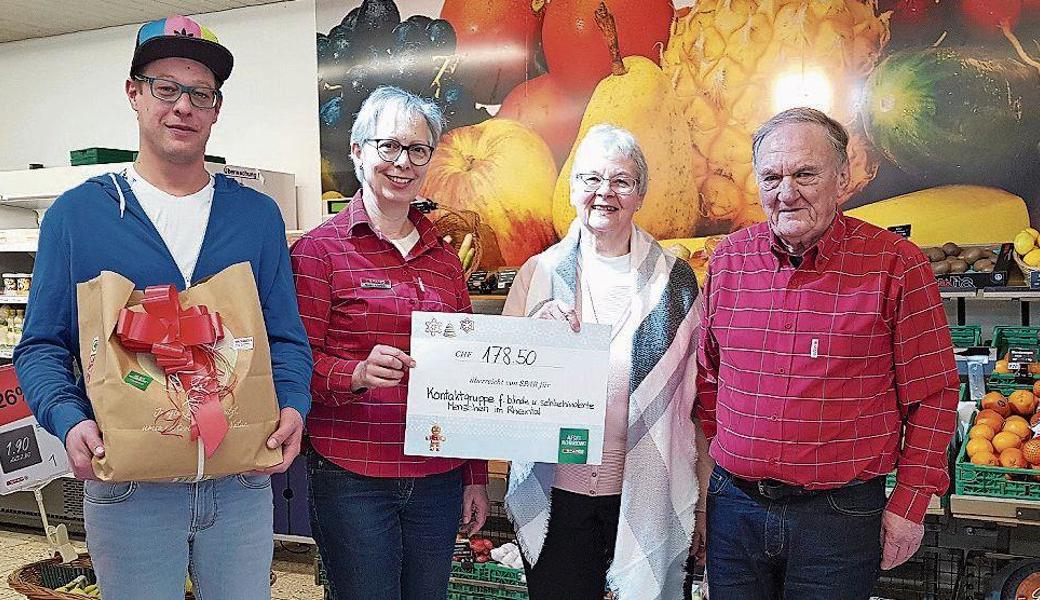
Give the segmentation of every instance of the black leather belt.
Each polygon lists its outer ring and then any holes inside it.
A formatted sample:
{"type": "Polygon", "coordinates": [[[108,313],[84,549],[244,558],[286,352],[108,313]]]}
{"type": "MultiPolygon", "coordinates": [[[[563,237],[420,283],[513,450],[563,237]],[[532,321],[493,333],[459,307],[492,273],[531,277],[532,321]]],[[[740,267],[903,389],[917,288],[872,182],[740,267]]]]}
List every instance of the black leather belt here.
{"type": "Polygon", "coordinates": [[[791,499],[805,498],[867,483],[874,481],[854,480],[842,486],[836,488],[818,489],[810,489],[769,479],[755,481],[745,480],[731,474],[732,480],[735,485],[749,495],[756,496],[772,501],[777,501],[791,499]]]}

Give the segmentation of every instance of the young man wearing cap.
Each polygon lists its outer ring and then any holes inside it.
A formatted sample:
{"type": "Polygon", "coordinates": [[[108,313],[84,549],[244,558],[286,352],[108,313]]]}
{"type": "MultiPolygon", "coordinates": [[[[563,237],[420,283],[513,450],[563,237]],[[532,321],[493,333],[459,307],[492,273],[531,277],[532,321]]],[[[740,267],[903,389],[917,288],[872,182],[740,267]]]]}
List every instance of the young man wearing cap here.
{"type": "Polygon", "coordinates": [[[222,106],[221,84],[230,76],[234,58],[210,31],[188,18],[177,16],[145,24],[139,31],[126,92],[139,124],[140,152],[136,163],[122,172],[93,178],[59,197],[43,220],[31,298],[21,342],[15,352],[15,365],[26,398],[42,426],[64,441],[75,476],[84,480],[84,514],[89,550],[106,600],[183,600],[185,572],[190,573],[198,600],[254,600],[270,597],[269,573],[272,550],[273,510],[269,474],[248,474],[191,483],[102,482],[95,480],[90,459],[104,455],[104,444],[82,384],[72,370],[79,357],[76,286],[108,269],[131,279],[137,288],[174,283],[180,290],[235,263],[249,261],[256,280],[271,348],[272,370],[281,413],[279,426],[268,442],[270,448],[282,447],[284,462],[270,472],[284,471],[298,454],[303,425],[310,403],[311,354],[297,308],[282,219],[274,200],[221,175],[210,176],[204,167],[205,146],[222,106]]]}

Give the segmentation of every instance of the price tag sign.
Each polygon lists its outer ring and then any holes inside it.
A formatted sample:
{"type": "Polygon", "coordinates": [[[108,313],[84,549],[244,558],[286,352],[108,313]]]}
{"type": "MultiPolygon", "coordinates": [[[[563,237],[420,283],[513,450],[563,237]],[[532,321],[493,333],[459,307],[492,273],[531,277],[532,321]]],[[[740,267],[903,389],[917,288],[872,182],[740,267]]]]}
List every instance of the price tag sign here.
{"type": "Polygon", "coordinates": [[[911,224],[905,224],[901,225],[897,225],[891,226],[887,228],[888,230],[898,234],[905,238],[909,238],[911,234],[911,224]]]}
{"type": "Polygon", "coordinates": [[[30,489],[70,472],[63,443],[40,427],[25,401],[13,367],[9,365],[0,368],[0,494],[30,489]]]}
{"type": "Polygon", "coordinates": [[[42,458],[35,427],[28,425],[0,432],[0,469],[5,475],[28,467],[42,463],[42,458]]]}
{"type": "Polygon", "coordinates": [[[1027,370],[1030,363],[1036,362],[1037,349],[1010,348],[1009,353],[1008,369],[1011,371],[1022,371],[1027,370]]]}
{"type": "Polygon", "coordinates": [[[1028,285],[1030,289],[1040,289],[1040,271],[1031,271],[1029,274],[1028,285]]]}

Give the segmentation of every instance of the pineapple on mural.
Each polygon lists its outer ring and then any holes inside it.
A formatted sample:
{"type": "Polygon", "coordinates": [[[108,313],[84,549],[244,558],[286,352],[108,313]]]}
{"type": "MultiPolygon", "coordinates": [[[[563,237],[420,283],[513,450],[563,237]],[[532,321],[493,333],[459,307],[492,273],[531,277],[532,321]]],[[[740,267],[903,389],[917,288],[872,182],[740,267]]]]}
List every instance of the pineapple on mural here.
{"type": "Polygon", "coordinates": [[[877,63],[889,37],[888,13],[879,14],[875,0],[697,0],[692,7],[679,9],[668,44],[662,55],[662,66],[684,104],[684,114],[694,140],[693,160],[703,174],[696,180],[703,217],[699,221],[697,235],[719,234],[765,219],[757,200],[757,186],[752,168],[751,133],[774,113],[790,106],[816,105],[850,128],[850,196],[868,184],[877,172],[877,159],[857,120],[855,92],[877,63]]]}

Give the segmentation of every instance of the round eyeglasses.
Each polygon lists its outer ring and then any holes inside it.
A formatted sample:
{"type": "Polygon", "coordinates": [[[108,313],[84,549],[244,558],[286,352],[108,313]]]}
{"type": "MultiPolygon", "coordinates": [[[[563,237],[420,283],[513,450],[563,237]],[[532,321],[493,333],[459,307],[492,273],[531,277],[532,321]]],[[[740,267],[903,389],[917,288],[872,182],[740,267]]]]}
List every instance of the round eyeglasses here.
{"type": "Polygon", "coordinates": [[[380,158],[387,162],[393,162],[397,161],[403,151],[407,151],[408,158],[412,165],[417,166],[424,166],[430,162],[434,150],[433,146],[427,144],[417,143],[409,145],[404,145],[395,139],[389,138],[382,139],[376,138],[366,139],[364,143],[373,143],[380,158]]]}

